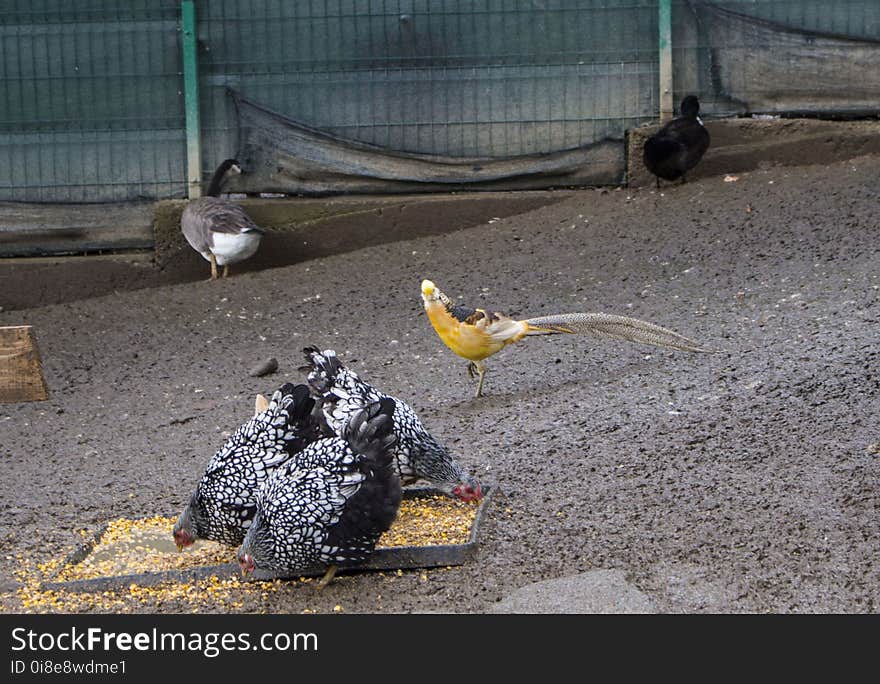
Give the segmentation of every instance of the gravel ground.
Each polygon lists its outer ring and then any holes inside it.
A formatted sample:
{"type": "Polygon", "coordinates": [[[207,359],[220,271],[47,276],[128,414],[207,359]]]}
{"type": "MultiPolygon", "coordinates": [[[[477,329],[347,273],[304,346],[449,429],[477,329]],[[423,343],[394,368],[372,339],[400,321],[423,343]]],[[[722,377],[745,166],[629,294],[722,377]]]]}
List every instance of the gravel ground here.
{"type": "Polygon", "coordinates": [[[662,612],[876,612],[880,603],[880,435],[878,431],[880,250],[877,238],[879,157],[867,156],[828,166],[770,167],[743,174],[733,183],[717,176],[663,189],[585,191],[561,203],[461,231],[397,242],[267,270],[246,272],[221,282],[195,281],[0,314],[0,325],[35,325],[51,395],[49,402],[0,406],[0,543],[12,575],[0,585],[2,610],[186,612],[486,612],[524,585],[599,569],[619,571],[662,612]],[[176,514],[214,450],[251,412],[254,395],[300,377],[301,349],[309,343],[332,349],[371,383],[412,403],[426,424],[476,475],[499,486],[501,495],[488,510],[478,560],[460,567],[342,576],[320,593],[303,581],[241,587],[235,582],[206,582],[148,592],[132,589],[101,597],[41,595],[33,585],[45,568],[109,518],[176,514]],[[607,311],[654,321],[724,350],[719,354],[697,355],[574,336],[528,339],[490,358],[484,398],[476,401],[462,361],[441,344],[420,308],[419,281],[426,277],[465,302],[524,317],[572,311],[607,311]],[[247,371],[267,355],[279,358],[278,373],[252,378],[247,371]]]}

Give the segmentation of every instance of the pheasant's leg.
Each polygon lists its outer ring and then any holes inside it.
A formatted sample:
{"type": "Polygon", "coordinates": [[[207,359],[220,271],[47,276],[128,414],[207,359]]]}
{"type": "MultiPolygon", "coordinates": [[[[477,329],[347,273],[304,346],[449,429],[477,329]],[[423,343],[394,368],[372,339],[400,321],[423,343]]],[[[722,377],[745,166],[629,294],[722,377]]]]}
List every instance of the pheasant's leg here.
{"type": "Polygon", "coordinates": [[[211,280],[215,280],[218,276],[216,258],[212,252],[210,255],[211,273],[211,280]]]}
{"type": "Polygon", "coordinates": [[[476,362],[470,361],[467,366],[467,372],[470,379],[474,379],[475,377],[479,377],[476,397],[480,397],[483,380],[483,375],[485,374],[485,370],[480,362],[476,362]]]}
{"type": "Polygon", "coordinates": [[[225,278],[228,276],[229,269],[229,265],[227,264],[223,266],[222,277],[225,278]]]}
{"type": "Polygon", "coordinates": [[[474,364],[479,377],[479,379],[475,396],[478,398],[482,396],[482,389],[484,380],[487,370],[485,366],[482,362],[477,362],[474,364]]]}
{"type": "Polygon", "coordinates": [[[659,176],[657,176],[656,178],[655,176],[656,189],[660,190],[660,185],[659,176]]]}
{"type": "Polygon", "coordinates": [[[316,588],[317,592],[318,591],[322,590],[333,578],[337,570],[337,565],[330,565],[322,579],[319,582],[316,588]]]}
{"type": "Polygon", "coordinates": [[[475,396],[478,398],[482,396],[482,387],[487,369],[483,363],[479,361],[475,362],[472,361],[468,363],[467,371],[470,378],[478,377],[478,382],[475,396]]]}

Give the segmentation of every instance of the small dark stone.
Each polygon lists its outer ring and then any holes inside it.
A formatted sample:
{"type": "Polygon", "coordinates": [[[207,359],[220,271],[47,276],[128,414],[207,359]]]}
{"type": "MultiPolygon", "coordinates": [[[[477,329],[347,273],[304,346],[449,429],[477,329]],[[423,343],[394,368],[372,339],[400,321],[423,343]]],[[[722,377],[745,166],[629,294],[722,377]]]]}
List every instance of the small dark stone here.
{"type": "Polygon", "coordinates": [[[269,357],[252,368],[250,372],[250,376],[255,377],[260,377],[271,374],[277,371],[278,367],[278,363],[277,359],[273,357],[269,357]]]}

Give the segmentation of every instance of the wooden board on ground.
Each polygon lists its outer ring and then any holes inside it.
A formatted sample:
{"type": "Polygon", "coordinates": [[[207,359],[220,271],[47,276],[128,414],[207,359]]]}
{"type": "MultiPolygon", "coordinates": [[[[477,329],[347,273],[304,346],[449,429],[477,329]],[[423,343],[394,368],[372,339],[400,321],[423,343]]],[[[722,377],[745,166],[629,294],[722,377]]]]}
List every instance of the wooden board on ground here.
{"type": "Polygon", "coordinates": [[[8,326],[0,328],[0,403],[11,403],[48,400],[48,392],[42,370],[42,365],[32,326],[8,326]]]}

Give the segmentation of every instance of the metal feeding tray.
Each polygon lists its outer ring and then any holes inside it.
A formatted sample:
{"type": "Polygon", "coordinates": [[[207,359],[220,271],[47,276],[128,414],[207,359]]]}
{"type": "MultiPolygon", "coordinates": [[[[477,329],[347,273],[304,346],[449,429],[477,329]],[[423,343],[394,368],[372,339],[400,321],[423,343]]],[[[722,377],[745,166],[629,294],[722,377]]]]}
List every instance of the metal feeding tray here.
{"type": "MultiPolygon", "coordinates": [[[[327,568],[321,566],[287,575],[258,570],[242,578],[233,547],[222,552],[234,561],[221,563],[215,561],[204,564],[166,570],[111,574],[81,579],[65,577],[90,559],[94,560],[100,552],[109,528],[109,524],[101,527],[93,537],[69,555],[52,578],[40,584],[43,590],[83,592],[100,592],[132,586],[150,586],[166,582],[190,582],[215,576],[221,579],[240,578],[242,582],[322,576],[327,568]]],[[[493,486],[485,486],[483,499],[477,506],[466,542],[430,545],[377,547],[368,561],[360,565],[340,568],[338,573],[423,568],[459,565],[469,562],[475,557],[481,524],[487,508],[498,488],[493,486]]],[[[441,496],[445,496],[441,491],[431,488],[404,488],[403,495],[404,500],[441,496]]],[[[147,544],[159,550],[175,549],[169,527],[167,532],[147,544]]]]}

